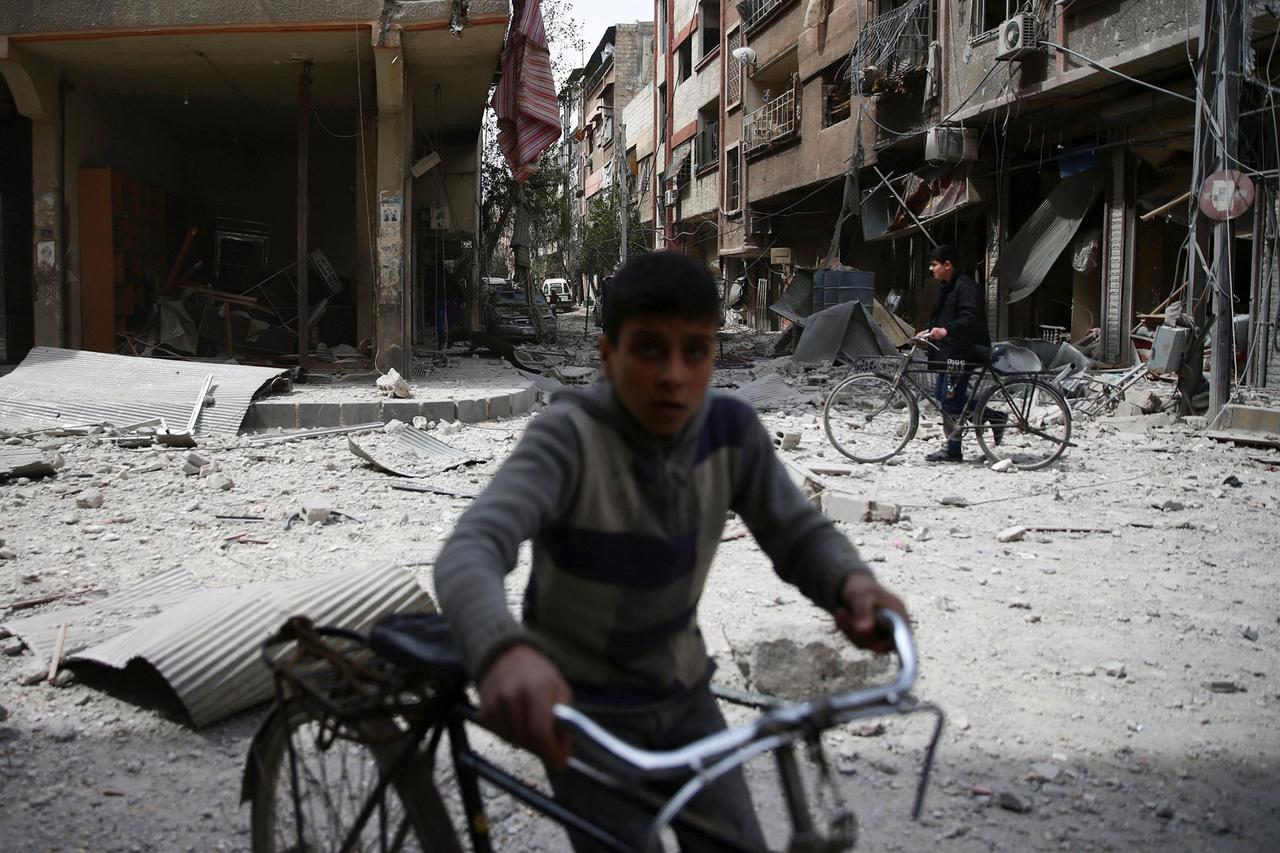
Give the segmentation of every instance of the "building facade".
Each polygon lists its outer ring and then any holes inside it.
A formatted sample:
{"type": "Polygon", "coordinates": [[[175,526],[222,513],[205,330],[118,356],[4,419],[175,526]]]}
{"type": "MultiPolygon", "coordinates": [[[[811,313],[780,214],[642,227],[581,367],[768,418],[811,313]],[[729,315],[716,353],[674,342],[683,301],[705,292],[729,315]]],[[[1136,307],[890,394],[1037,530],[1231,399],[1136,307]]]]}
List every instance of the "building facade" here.
{"type": "Polygon", "coordinates": [[[151,306],[193,287],[230,294],[217,310],[230,330],[213,336],[209,346],[254,352],[264,325],[280,328],[273,344],[282,346],[289,333],[287,311],[263,312],[262,278],[296,276],[298,256],[319,250],[323,257],[309,260],[312,308],[322,301],[326,310],[309,331],[331,345],[370,340],[384,363],[406,369],[414,337],[433,331],[433,305],[476,264],[480,122],[510,16],[506,0],[397,4],[358,0],[318,4],[289,0],[269,4],[225,0],[207,4],[5,4],[0,10],[0,147],[10,154],[0,181],[8,359],[19,359],[32,344],[136,351],[151,306]]]}
{"type": "MultiPolygon", "coordinates": [[[[842,264],[871,272],[882,300],[896,290],[904,317],[921,326],[936,294],[927,270],[927,254],[935,243],[955,243],[987,294],[988,320],[996,335],[1082,341],[1102,363],[1126,365],[1150,345],[1153,325],[1186,294],[1178,289],[1213,265],[1205,249],[1212,220],[1199,222],[1199,254],[1187,252],[1195,176],[1202,180],[1225,161],[1251,180],[1252,208],[1232,219],[1228,247],[1241,379],[1280,385],[1276,345],[1276,124],[1269,64],[1278,22],[1260,5],[1210,33],[1234,33],[1242,57],[1238,114],[1230,155],[1218,130],[1206,148],[1196,148],[1197,75],[1187,57],[1199,57],[1202,5],[1192,0],[1149,0],[1050,2],[903,0],[655,0],[654,222],[665,244],[699,258],[716,271],[749,324],[777,329],[780,317],[769,310],[797,273],[842,264]]],[[[1200,91],[1207,110],[1213,93],[1200,91]]]]}

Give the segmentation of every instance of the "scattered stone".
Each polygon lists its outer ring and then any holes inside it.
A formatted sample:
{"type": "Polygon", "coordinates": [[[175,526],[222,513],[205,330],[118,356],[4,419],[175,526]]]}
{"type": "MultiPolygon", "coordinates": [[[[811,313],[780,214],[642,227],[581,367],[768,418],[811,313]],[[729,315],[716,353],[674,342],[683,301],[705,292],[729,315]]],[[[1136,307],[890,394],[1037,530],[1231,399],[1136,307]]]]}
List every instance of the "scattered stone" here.
{"type": "Polygon", "coordinates": [[[77,735],[77,731],[71,723],[64,721],[55,721],[45,725],[44,732],[47,737],[56,742],[69,742],[76,739],[77,735]]]}
{"type": "Polygon", "coordinates": [[[823,513],[833,520],[847,522],[877,522],[895,524],[901,519],[900,509],[896,504],[858,499],[843,493],[828,491],[822,493],[821,502],[823,513]]]}
{"type": "Polygon", "coordinates": [[[847,730],[852,736],[859,737],[876,737],[884,734],[887,729],[883,722],[870,723],[859,726],[850,726],[847,730]]]}
{"type": "Polygon", "coordinates": [[[70,685],[76,682],[75,674],[72,670],[63,668],[58,671],[52,683],[54,687],[62,688],[70,685]]]}
{"type": "Polygon", "coordinates": [[[428,430],[430,427],[430,421],[424,416],[414,416],[412,419],[412,424],[415,429],[422,430],[428,430]]]}
{"type": "Polygon", "coordinates": [[[990,470],[1001,473],[1006,473],[1016,470],[1014,463],[1011,459],[1002,459],[992,464],[990,470]]]}
{"type": "Polygon", "coordinates": [[[0,704],[0,722],[3,722],[7,720],[9,716],[9,710],[4,706],[0,704]]]}
{"type": "Polygon", "coordinates": [[[1113,661],[1103,664],[1103,670],[1107,676],[1122,679],[1127,677],[1127,671],[1124,663],[1119,661],[1113,661]]]}
{"type": "Polygon", "coordinates": [[[225,491],[229,491],[234,486],[234,482],[228,477],[222,474],[216,474],[208,478],[208,484],[211,489],[225,491]]]}
{"type": "Polygon", "coordinates": [[[77,507],[84,509],[93,509],[102,508],[104,501],[104,497],[100,491],[96,489],[87,489],[78,496],[76,500],[77,507]]]}
{"type": "Polygon", "coordinates": [[[196,469],[196,471],[211,464],[207,458],[196,452],[194,451],[188,453],[185,459],[185,465],[196,469]]]}
{"type": "Polygon", "coordinates": [[[1029,781],[1033,782],[1053,784],[1063,777],[1063,769],[1054,763],[1046,762],[1032,764],[1031,770],[1026,777],[1029,781]]]}
{"type": "Polygon", "coordinates": [[[996,537],[998,542],[1005,543],[1020,541],[1026,536],[1028,529],[1024,526],[1012,526],[999,532],[996,537]]]}
{"type": "Polygon", "coordinates": [[[1162,502],[1153,502],[1152,505],[1155,508],[1165,512],[1171,512],[1180,511],[1185,509],[1185,505],[1181,502],[1169,499],[1162,502]]]}
{"type": "MultiPolygon", "coordinates": [[[[1247,625],[1242,627],[1241,634],[1245,639],[1255,643],[1259,636],[1256,628],[1247,625]]],[[[1,552],[0,556],[4,556],[1,552]]]]}
{"type": "Polygon", "coordinates": [[[383,430],[385,434],[393,435],[397,435],[404,432],[408,427],[404,422],[397,419],[393,419],[384,424],[383,430]]]}
{"type": "Polygon", "coordinates": [[[1239,478],[1234,475],[1229,475],[1223,482],[1223,484],[1233,488],[1241,488],[1244,484],[1239,478]]]}
{"type": "Polygon", "coordinates": [[[955,612],[957,609],[952,599],[947,596],[940,596],[934,599],[934,602],[938,609],[944,612],[955,612]]]}
{"type": "Polygon", "coordinates": [[[0,649],[0,653],[6,656],[16,656],[21,654],[25,647],[24,643],[18,638],[8,638],[0,649]]]}
{"type": "Polygon", "coordinates": [[[32,660],[25,665],[17,674],[15,678],[20,684],[27,685],[34,685],[48,678],[49,664],[45,662],[32,660]]]}
{"type": "Polygon", "coordinates": [[[396,369],[392,368],[387,373],[375,379],[375,384],[384,395],[399,398],[411,398],[413,394],[408,382],[400,375],[396,369]]]}
{"type": "Polygon", "coordinates": [[[954,496],[944,496],[940,502],[942,506],[967,507],[969,503],[966,498],[952,495],[954,496]]]}
{"type": "Polygon", "coordinates": [[[961,837],[969,833],[971,828],[969,826],[961,824],[953,827],[945,832],[942,837],[947,840],[949,840],[961,837]]]}
{"type": "Polygon", "coordinates": [[[1175,810],[1171,803],[1165,801],[1157,804],[1154,810],[1156,816],[1163,819],[1172,819],[1175,815],[1175,810]]]}
{"type": "Polygon", "coordinates": [[[332,514],[333,508],[331,504],[326,498],[316,495],[311,495],[301,498],[300,513],[303,521],[308,524],[321,524],[327,522],[332,514]]]}
{"type": "Polygon", "coordinates": [[[1021,609],[1030,610],[1031,606],[1030,602],[1019,599],[1013,599],[1008,602],[1008,607],[1012,609],[1021,609]]]}
{"type": "Polygon", "coordinates": [[[1019,814],[1028,812],[1031,805],[1011,792],[1000,792],[996,798],[996,804],[1002,809],[1019,814]]]}
{"type": "Polygon", "coordinates": [[[1025,621],[1030,624],[1035,624],[1041,622],[1042,617],[1038,614],[1030,614],[1024,617],[1025,621]]]}
{"type": "Polygon", "coordinates": [[[7,548],[0,548],[0,560],[8,560],[17,558],[17,553],[11,549],[6,547],[7,548]]]}

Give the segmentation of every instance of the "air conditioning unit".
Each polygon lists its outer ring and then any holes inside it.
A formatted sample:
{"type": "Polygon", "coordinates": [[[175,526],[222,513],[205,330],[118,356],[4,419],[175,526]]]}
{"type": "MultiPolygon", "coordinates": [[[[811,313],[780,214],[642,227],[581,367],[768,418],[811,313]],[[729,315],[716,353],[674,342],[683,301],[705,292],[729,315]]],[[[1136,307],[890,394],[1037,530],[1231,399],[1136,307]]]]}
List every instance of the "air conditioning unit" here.
{"type": "Polygon", "coordinates": [[[979,136],[976,128],[949,127],[938,125],[928,129],[925,142],[925,159],[930,163],[936,164],[970,162],[978,159],[979,149],[979,136]]]}
{"type": "Polygon", "coordinates": [[[1001,24],[997,34],[998,39],[995,57],[996,61],[1007,61],[1018,60],[1031,53],[1039,51],[1039,31],[1035,17],[1028,13],[1021,13],[1008,19],[1001,24]]]}
{"type": "Polygon", "coordinates": [[[743,212],[743,230],[746,237],[767,237],[771,234],[770,215],[748,209],[743,212]]]}
{"type": "Polygon", "coordinates": [[[677,206],[679,194],[679,189],[669,189],[664,191],[663,198],[665,206],[670,207],[677,206]]]}

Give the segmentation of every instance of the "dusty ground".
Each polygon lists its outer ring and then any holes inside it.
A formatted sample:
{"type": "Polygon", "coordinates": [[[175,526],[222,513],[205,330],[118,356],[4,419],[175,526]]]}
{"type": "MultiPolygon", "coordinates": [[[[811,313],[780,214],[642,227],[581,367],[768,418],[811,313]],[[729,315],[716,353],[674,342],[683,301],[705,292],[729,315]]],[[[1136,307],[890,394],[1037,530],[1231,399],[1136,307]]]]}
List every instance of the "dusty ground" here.
{"type": "MultiPolygon", "coordinates": [[[[902,594],[913,613],[923,673],[916,694],[943,707],[949,716],[922,822],[907,818],[926,729],[924,718],[887,720],[882,733],[862,724],[826,736],[838,785],[859,813],[866,850],[1273,850],[1280,835],[1280,580],[1274,570],[1280,453],[1216,444],[1183,423],[1077,424],[1077,442],[1061,463],[1044,472],[1000,474],[977,462],[937,469],[921,461],[934,443],[918,440],[893,465],[860,467],[853,476],[824,477],[832,488],[900,505],[900,523],[843,525],[885,583],[902,594]],[[1029,533],[1021,541],[998,543],[996,534],[1011,525],[1092,528],[1090,533],[1029,533]],[[952,496],[965,497],[968,507],[941,505],[952,496]]],[[[385,559],[407,563],[429,585],[429,562],[465,501],[391,490],[389,478],[362,467],[339,437],[254,449],[241,438],[202,446],[232,488],[181,473],[182,451],[120,450],[101,437],[30,439],[66,458],[58,479],[0,486],[0,602],[89,588],[115,591],[172,565],[186,566],[208,587],[309,576],[385,559]],[[364,522],[281,529],[298,496],[315,490],[364,522]],[[106,500],[100,509],[77,509],[76,494],[98,487],[106,500]],[[260,514],[271,520],[257,525],[216,520],[216,514],[260,514]],[[270,544],[221,547],[227,537],[244,531],[270,544]]],[[[18,682],[36,662],[9,638],[0,669],[0,837],[10,850],[245,850],[248,814],[238,801],[239,768],[260,709],[196,731],[171,707],[84,672],[64,688],[18,682]]],[[[766,688],[758,644],[779,639],[837,645],[824,616],[776,578],[749,536],[723,544],[700,616],[726,685],[766,688]]],[[[492,460],[431,481],[478,489],[518,439],[527,417],[432,433],[492,460]]],[[[494,803],[492,813],[502,850],[564,850],[563,836],[509,804],[494,803]]],[[[762,415],[770,428],[803,432],[802,444],[787,455],[801,463],[841,461],[822,435],[817,407],[798,406],[762,415]]],[[[772,840],[784,844],[782,811],[766,767],[750,775],[772,840]]],[[[748,371],[721,371],[719,382],[747,381],[748,371]]],[[[527,562],[509,587],[517,601],[527,562]]],[[[581,314],[562,320],[580,334],[581,314]]],[[[486,365],[496,384],[506,367],[486,365]]]]}

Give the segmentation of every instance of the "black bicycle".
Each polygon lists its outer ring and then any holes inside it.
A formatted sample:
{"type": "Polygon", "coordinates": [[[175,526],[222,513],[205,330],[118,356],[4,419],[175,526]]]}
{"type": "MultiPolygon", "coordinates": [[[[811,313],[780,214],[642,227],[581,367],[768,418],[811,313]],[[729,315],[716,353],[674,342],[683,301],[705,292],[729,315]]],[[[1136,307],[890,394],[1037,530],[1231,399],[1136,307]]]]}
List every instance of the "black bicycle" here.
{"type": "Polygon", "coordinates": [[[1019,469],[1030,470],[1045,467],[1060,457],[1070,443],[1072,421],[1070,408],[1062,395],[1041,372],[1001,369],[992,365],[1006,352],[999,344],[991,349],[991,359],[979,362],[948,363],[943,369],[916,355],[928,342],[916,337],[904,347],[903,356],[881,359],[872,371],[855,373],[842,380],[826,398],[823,419],[827,436],[837,450],[854,461],[865,463],[884,462],[900,452],[916,434],[920,420],[919,400],[925,400],[943,419],[945,438],[958,441],[964,433],[972,430],[985,457],[994,463],[1007,458],[1019,469]],[[964,383],[972,388],[964,407],[954,419],[943,414],[931,388],[931,379],[941,371],[950,383],[964,383]]]}
{"type": "Polygon", "coordinates": [[[660,850],[660,836],[669,827],[680,828],[730,851],[752,850],[703,819],[681,811],[708,783],[759,755],[773,753],[791,822],[790,850],[834,851],[852,848],[858,824],[835,789],[821,744],[821,732],[853,720],[887,714],[932,713],[936,720],[923,762],[912,815],[918,818],[942,721],[942,711],[910,696],[918,665],[909,627],[897,614],[881,611],[881,622],[891,630],[900,666],[893,683],[800,703],[771,707],[754,720],[668,752],[649,752],[622,742],[571,707],[555,706],[559,723],[575,732],[599,759],[571,758],[568,770],[649,809],[654,817],[644,838],[618,838],[589,815],[575,812],[488,760],[471,747],[467,729],[480,725],[476,708],[468,699],[466,678],[442,617],[435,615],[392,616],[380,621],[367,633],[314,626],[296,617],[264,645],[263,657],[274,673],[278,700],[250,746],[241,796],[251,804],[252,849],[257,852],[462,850],[453,818],[436,781],[436,761],[446,736],[466,834],[477,853],[493,850],[480,787],[482,781],[508,793],[554,821],[618,852],[660,850]],[[794,747],[804,745],[817,768],[818,801],[828,807],[824,827],[814,821],[794,747]],[[675,780],[680,786],[674,795],[658,796],[645,787],[647,782],[675,780]]]}

